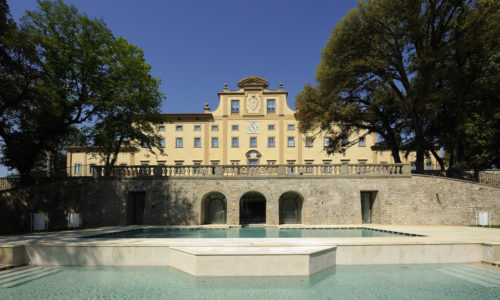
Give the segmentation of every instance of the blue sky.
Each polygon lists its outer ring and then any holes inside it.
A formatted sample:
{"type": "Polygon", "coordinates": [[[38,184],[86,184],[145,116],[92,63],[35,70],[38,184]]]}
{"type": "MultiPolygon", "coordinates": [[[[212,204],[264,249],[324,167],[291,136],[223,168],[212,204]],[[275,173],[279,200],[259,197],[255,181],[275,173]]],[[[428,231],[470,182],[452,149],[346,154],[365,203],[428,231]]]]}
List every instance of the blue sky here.
{"type": "MultiPolygon", "coordinates": [[[[224,83],[228,83],[230,89],[237,89],[237,83],[241,78],[252,75],[260,76],[268,80],[272,89],[278,88],[280,81],[288,93],[288,103],[293,108],[294,99],[306,83],[314,83],[314,76],[321,57],[320,53],[336,24],[352,8],[357,7],[357,0],[303,0],[231,1],[227,0],[197,1],[190,0],[148,1],[126,0],[65,0],[65,4],[73,4],[81,11],[94,18],[102,18],[116,36],[122,36],[132,43],[143,49],[147,62],[152,65],[152,75],[163,80],[160,89],[166,97],[161,110],[165,113],[201,113],[205,102],[214,110],[218,103],[217,92],[222,90],[224,83]]],[[[7,0],[14,19],[18,20],[27,10],[34,10],[38,6],[36,0],[7,0]]],[[[0,170],[0,177],[5,175],[5,170],[0,170]]]]}

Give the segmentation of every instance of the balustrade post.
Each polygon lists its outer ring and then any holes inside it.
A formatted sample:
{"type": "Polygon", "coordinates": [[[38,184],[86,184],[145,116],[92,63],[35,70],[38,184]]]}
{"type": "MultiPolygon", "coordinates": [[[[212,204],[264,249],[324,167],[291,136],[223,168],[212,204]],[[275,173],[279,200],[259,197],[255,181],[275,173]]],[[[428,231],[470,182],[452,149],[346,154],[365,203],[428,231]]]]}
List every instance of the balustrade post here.
{"type": "Polygon", "coordinates": [[[348,162],[344,161],[342,161],[342,163],[340,167],[340,174],[348,174],[348,162]]]}
{"type": "Polygon", "coordinates": [[[162,174],[162,167],[160,166],[157,166],[153,167],[153,176],[156,177],[160,177],[162,174]]]}
{"type": "Polygon", "coordinates": [[[280,176],[284,176],[286,173],[286,166],[284,165],[279,165],[278,168],[278,175],[280,176]]]}
{"type": "Polygon", "coordinates": [[[404,164],[402,167],[402,174],[405,175],[410,175],[411,173],[411,165],[409,164],[404,164]]]}
{"type": "Polygon", "coordinates": [[[218,176],[223,176],[223,167],[218,165],[219,166],[215,166],[215,175],[218,176]]]}

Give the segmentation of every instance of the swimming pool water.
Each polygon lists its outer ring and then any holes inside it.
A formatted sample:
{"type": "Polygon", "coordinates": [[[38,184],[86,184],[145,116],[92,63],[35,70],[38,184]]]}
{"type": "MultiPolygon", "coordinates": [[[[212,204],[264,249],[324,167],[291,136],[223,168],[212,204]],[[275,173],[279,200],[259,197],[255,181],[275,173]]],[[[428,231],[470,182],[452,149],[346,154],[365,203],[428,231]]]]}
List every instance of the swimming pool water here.
{"type": "Polygon", "coordinates": [[[236,227],[232,228],[206,229],[194,228],[196,229],[166,229],[162,228],[146,229],[117,233],[110,235],[92,236],[100,238],[302,238],[329,237],[385,237],[404,236],[409,234],[381,231],[363,228],[364,229],[341,229],[335,228],[313,229],[286,229],[275,227],[243,227],[241,228],[236,227]]]}
{"type": "Polygon", "coordinates": [[[448,265],[399,265],[367,266],[337,266],[310,277],[226,278],[197,278],[168,267],[30,267],[0,272],[0,299],[253,299],[406,299],[500,299],[500,268],[481,264],[450,264],[448,265]]]}

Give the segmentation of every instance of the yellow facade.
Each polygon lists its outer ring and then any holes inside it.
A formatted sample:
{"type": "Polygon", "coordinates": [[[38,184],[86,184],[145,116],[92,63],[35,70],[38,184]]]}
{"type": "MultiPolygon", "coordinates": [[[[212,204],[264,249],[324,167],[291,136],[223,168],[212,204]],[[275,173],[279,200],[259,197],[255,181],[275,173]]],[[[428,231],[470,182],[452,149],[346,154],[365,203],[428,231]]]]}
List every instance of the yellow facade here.
{"type": "MultiPolygon", "coordinates": [[[[185,114],[164,114],[165,122],[157,127],[158,133],[164,140],[163,155],[156,151],[152,153],[147,149],[142,148],[136,153],[120,153],[116,165],[155,165],[159,164],[176,165],[285,164],[338,164],[346,161],[351,164],[364,163],[394,163],[390,151],[371,150],[377,141],[377,133],[365,134],[365,142],[354,145],[342,154],[328,155],[324,149],[325,139],[323,135],[314,136],[300,133],[298,129],[298,123],[294,116],[295,111],[287,106],[287,94],[280,83],[280,88],[276,90],[267,89],[269,84],[264,78],[250,76],[239,81],[237,90],[229,90],[226,84],[219,94],[219,106],[212,112],[206,103],[203,113],[185,114]]],[[[79,147],[67,147],[67,165],[71,167],[68,173],[72,176],[89,176],[91,165],[103,165],[102,157],[89,148],[79,147]]],[[[432,169],[438,167],[433,159],[428,160],[432,169]]],[[[410,155],[407,160],[402,156],[405,163],[416,160],[410,155]]]]}

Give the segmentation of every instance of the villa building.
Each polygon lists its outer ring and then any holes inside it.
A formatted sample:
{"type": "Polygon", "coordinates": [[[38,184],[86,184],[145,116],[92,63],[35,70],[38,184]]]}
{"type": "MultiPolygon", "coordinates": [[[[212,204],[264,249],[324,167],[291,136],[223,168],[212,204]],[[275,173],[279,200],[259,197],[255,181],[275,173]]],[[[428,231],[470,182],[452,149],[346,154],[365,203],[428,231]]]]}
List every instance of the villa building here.
{"type": "MultiPolygon", "coordinates": [[[[294,117],[295,112],[287,104],[287,93],[280,84],[278,90],[268,89],[269,83],[261,77],[250,76],[238,81],[238,90],[229,90],[226,83],[222,91],[218,93],[220,105],[212,112],[206,103],[203,113],[162,114],[165,121],[157,127],[164,150],[162,155],[157,151],[152,153],[144,147],[137,152],[128,152],[120,153],[117,162],[118,166],[143,165],[262,165],[275,164],[284,165],[324,165],[345,163],[360,164],[394,163],[390,151],[376,149],[377,133],[362,133],[358,142],[343,153],[328,155],[323,147],[329,143],[329,138],[323,135],[304,134],[298,131],[298,122],[294,117]]],[[[103,165],[103,159],[88,147],[66,146],[68,171],[70,176],[91,176],[91,167],[103,165]]],[[[433,158],[425,162],[426,169],[434,169],[438,166],[433,158]]],[[[402,157],[404,163],[411,163],[416,159],[414,154],[406,158],[402,157]]],[[[358,136],[352,136],[353,141],[358,139],[358,136]]]]}

